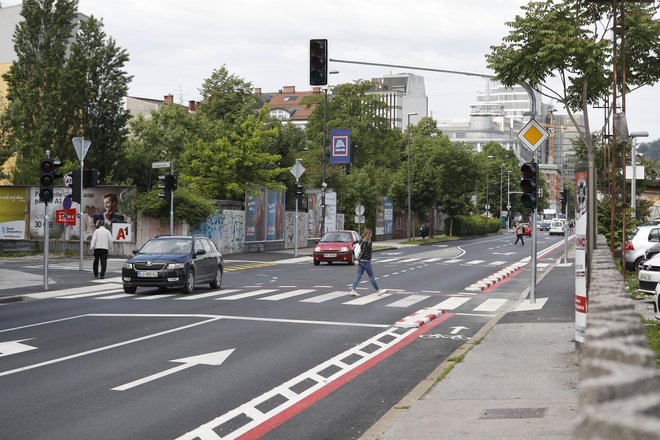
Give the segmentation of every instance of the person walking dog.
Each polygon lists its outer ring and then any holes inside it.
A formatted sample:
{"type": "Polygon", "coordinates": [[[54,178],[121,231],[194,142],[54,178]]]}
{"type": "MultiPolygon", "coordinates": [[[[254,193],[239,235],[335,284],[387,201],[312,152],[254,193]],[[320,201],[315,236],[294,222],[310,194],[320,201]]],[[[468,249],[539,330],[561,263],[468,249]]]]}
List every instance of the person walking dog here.
{"type": "Polygon", "coordinates": [[[94,253],[93,272],[96,279],[99,275],[99,260],[101,265],[100,278],[104,278],[107,266],[107,261],[109,248],[113,241],[112,235],[105,226],[105,222],[102,220],[97,220],[98,228],[94,231],[90,245],[90,248],[94,253]]]}
{"type": "Polygon", "coordinates": [[[365,228],[362,235],[363,235],[362,239],[360,240],[361,252],[355,262],[358,266],[356,275],[353,281],[350,293],[351,296],[360,296],[358,292],[355,289],[365,271],[367,272],[370,282],[379,295],[386,293],[388,289],[379,289],[373,271],[371,263],[372,253],[372,230],[369,228],[365,228]]]}

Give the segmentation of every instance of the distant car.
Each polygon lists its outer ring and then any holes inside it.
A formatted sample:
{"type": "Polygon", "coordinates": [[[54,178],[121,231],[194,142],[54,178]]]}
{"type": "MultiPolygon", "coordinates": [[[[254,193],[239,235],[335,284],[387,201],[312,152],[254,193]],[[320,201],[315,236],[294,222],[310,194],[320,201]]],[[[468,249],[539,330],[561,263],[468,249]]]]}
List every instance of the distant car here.
{"type": "Polygon", "coordinates": [[[660,243],[660,225],[654,226],[639,226],[630,234],[626,243],[626,268],[630,270],[638,270],[639,265],[645,258],[645,251],[654,245],[660,243]]]}
{"type": "Polygon", "coordinates": [[[549,235],[565,235],[565,233],[566,227],[564,222],[560,220],[553,220],[550,224],[549,231],[549,235]]]}
{"type": "Polygon", "coordinates": [[[638,274],[639,290],[648,294],[654,294],[657,286],[660,281],[660,256],[654,256],[648,260],[642,261],[639,266],[638,274]]]}
{"type": "Polygon", "coordinates": [[[549,231],[551,222],[547,221],[542,221],[539,226],[539,230],[542,231],[549,231]]]}
{"type": "Polygon", "coordinates": [[[212,289],[219,289],[222,283],[224,264],[222,255],[211,240],[203,236],[157,236],[146,242],[138,251],[134,251],[134,256],[124,263],[122,269],[122,276],[123,288],[126,293],[135,293],[138,287],[158,287],[160,291],[169,288],[180,288],[186,295],[193,292],[195,284],[202,283],[208,283],[212,289]]]}
{"type": "Polygon", "coordinates": [[[314,265],[318,265],[322,262],[326,262],[330,264],[334,262],[345,262],[349,264],[353,264],[354,260],[353,252],[354,246],[360,240],[360,236],[356,231],[350,230],[339,230],[326,233],[314,249],[313,254],[313,261],[314,265]]]}
{"type": "Polygon", "coordinates": [[[523,223],[521,224],[525,227],[523,235],[530,236],[531,238],[531,225],[527,223],[523,223]]]}

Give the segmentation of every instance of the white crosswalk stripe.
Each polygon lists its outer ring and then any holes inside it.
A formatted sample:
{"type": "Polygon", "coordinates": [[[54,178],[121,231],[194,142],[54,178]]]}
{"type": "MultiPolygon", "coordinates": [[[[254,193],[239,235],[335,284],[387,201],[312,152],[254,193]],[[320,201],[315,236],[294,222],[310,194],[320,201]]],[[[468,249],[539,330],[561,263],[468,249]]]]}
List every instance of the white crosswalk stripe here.
{"type": "Polygon", "coordinates": [[[342,304],[353,305],[363,305],[371,303],[386,298],[392,295],[387,293],[380,295],[376,293],[372,293],[374,294],[358,297],[350,301],[345,302],[342,304]]]}
{"type": "Polygon", "coordinates": [[[490,266],[499,266],[504,264],[508,262],[505,261],[494,261],[487,264],[490,266]]]}
{"type": "Polygon", "coordinates": [[[348,296],[349,291],[337,291],[319,295],[314,297],[301,300],[300,302],[313,303],[320,303],[332,300],[341,297],[348,296]]]}
{"type": "Polygon", "coordinates": [[[451,297],[436,305],[439,308],[445,310],[454,310],[463,304],[471,300],[471,298],[461,297],[451,297]]]}
{"type": "Polygon", "coordinates": [[[261,298],[258,298],[258,300],[263,300],[276,301],[306,294],[314,291],[315,290],[303,289],[295,290],[274,295],[261,298]]]}
{"type": "Polygon", "coordinates": [[[492,312],[496,311],[508,301],[506,299],[494,298],[490,298],[485,301],[480,305],[474,309],[474,311],[481,312],[492,312]]]}
{"type": "Polygon", "coordinates": [[[485,262],[485,260],[472,260],[467,262],[466,262],[463,264],[470,265],[477,265],[485,262]]]}
{"type": "Polygon", "coordinates": [[[411,306],[426,299],[430,297],[429,295],[410,295],[406,297],[387,305],[387,307],[399,307],[403,308],[411,306]]]}
{"type": "Polygon", "coordinates": [[[238,294],[226,297],[217,298],[214,300],[231,300],[247,298],[261,295],[271,293],[277,291],[274,289],[263,289],[259,290],[253,291],[238,294]]]}
{"type": "Polygon", "coordinates": [[[176,300],[194,300],[216,296],[225,295],[239,291],[236,289],[229,289],[227,290],[216,291],[200,294],[187,295],[180,297],[174,299],[176,300]]]}

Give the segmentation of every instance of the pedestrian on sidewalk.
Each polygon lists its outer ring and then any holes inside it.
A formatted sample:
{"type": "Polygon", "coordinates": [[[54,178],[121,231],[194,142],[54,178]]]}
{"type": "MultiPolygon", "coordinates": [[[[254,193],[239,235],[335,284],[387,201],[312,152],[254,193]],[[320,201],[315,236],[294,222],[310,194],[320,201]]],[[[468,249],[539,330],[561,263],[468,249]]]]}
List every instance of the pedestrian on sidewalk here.
{"type": "Polygon", "coordinates": [[[515,245],[517,244],[520,239],[522,245],[524,246],[524,238],[523,238],[525,230],[523,223],[519,223],[516,227],[515,231],[516,233],[516,240],[514,244],[515,245]]]}
{"type": "Polygon", "coordinates": [[[111,233],[106,229],[104,220],[97,220],[97,229],[94,231],[90,245],[90,248],[94,253],[93,272],[96,279],[99,275],[99,260],[101,265],[100,278],[103,279],[106,271],[109,248],[113,241],[111,233]]]}
{"type": "Polygon", "coordinates": [[[358,266],[355,278],[354,278],[350,294],[352,296],[359,296],[359,293],[355,290],[364,272],[366,271],[372,285],[379,295],[386,293],[387,289],[379,289],[373,271],[371,263],[372,253],[372,230],[369,228],[365,228],[362,234],[362,238],[360,241],[361,250],[359,255],[355,262],[358,266]]]}

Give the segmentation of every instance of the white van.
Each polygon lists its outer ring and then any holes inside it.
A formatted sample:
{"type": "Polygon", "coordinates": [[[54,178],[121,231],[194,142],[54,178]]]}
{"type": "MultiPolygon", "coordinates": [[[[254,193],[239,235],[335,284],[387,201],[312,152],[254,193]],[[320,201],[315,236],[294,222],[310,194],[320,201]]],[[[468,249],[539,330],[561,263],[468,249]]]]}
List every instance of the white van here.
{"type": "Polygon", "coordinates": [[[549,235],[565,235],[565,223],[561,220],[556,219],[551,222],[549,230],[549,235]]]}

